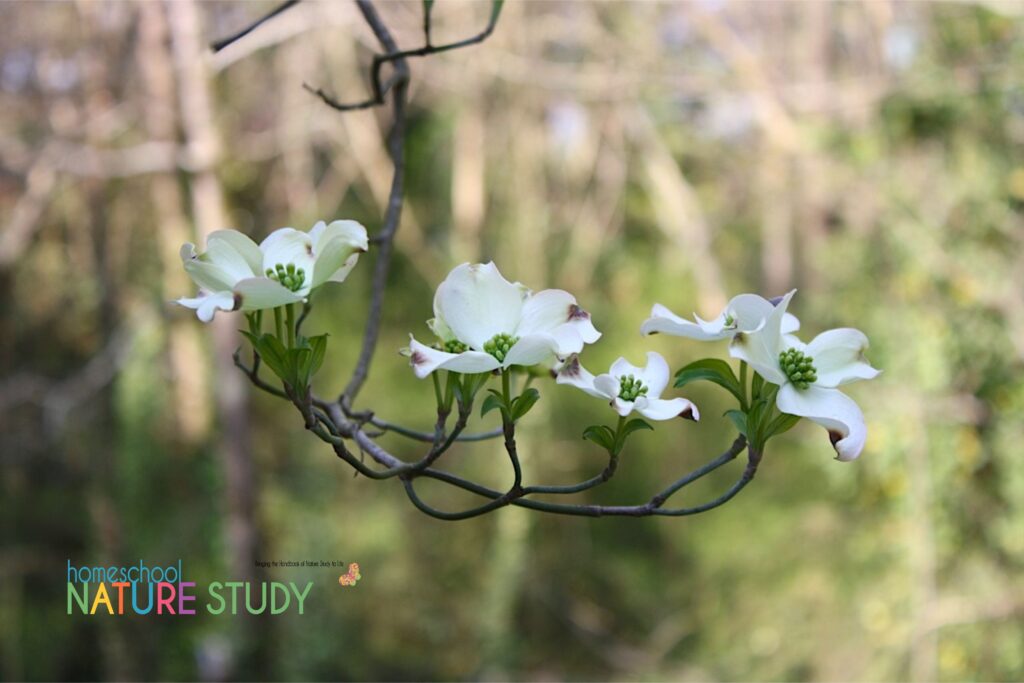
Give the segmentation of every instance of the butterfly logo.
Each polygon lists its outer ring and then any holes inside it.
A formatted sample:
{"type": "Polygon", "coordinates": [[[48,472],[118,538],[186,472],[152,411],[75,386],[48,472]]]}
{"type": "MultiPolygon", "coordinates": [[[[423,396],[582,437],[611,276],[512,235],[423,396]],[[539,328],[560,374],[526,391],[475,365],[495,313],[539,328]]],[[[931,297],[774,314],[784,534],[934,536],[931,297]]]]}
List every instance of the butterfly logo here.
{"type": "Polygon", "coordinates": [[[351,586],[355,586],[358,581],[361,577],[360,570],[358,563],[350,563],[348,567],[347,573],[341,575],[338,580],[339,584],[344,587],[351,586]]]}

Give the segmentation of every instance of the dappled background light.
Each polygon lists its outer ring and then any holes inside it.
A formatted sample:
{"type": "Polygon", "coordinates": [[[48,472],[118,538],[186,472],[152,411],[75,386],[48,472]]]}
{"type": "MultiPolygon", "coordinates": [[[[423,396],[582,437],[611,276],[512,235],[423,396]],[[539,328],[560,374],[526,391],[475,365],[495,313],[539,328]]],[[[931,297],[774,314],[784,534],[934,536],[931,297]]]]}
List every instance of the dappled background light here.
{"type": "MultiPolygon", "coordinates": [[[[423,431],[434,425],[433,391],[398,353],[411,332],[427,339],[433,289],[456,263],[494,259],[509,280],[572,291],[605,335],[582,356],[591,370],[655,349],[676,369],[709,351],[698,342],[637,333],[653,302],[710,319],[739,291],[775,296],[794,288],[804,338],[841,325],[865,331],[880,378],[847,388],[865,411],[870,437],[859,461],[839,464],[823,430],[806,422],[770,444],[755,481],[729,504],[691,519],[556,518],[514,508],[455,524],[428,518],[411,507],[398,482],[356,478],[285,403],[252,391],[230,363],[238,315],[208,327],[169,301],[195,291],[180,267],[178,246],[224,226],[260,239],[277,227],[348,217],[379,230],[392,170],[383,141],[391,119],[387,107],[339,114],[302,88],[303,82],[347,101],[366,97],[373,38],[350,3],[302,2],[216,55],[206,47],[274,7],[266,2],[0,3],[0,462],[3,468],[0,561],[0,678],[285,679],[1021,680],[1024,676],[1024,477],[1019,446],[1024,438],[1024,81],[1024,13],[1015,2],[901,3],[883,2],[506,3],[496,34],[480,45],[411,62],[407,195],[377,354],[357,406],[423,431]],[[64,566],[137,563],[182,560],[190,580],[295,580],[297,573],[254,566],[261,559],[334,559],[361,564],[359,585],[340,590],[336,576],[320,574],[303,616],[156,618],[67,616],[64,566]]],[[[700,406],[702,422],[669,421],[633,436],[613,481],[578,498],[608,504],[638,503],[731,443],[728,395],[710,384],[683,392],[700,406]]],[[[598,473],[606,459],[580,432],[611,413],[591,397],[543,378],[540,401],[517,433],[529,483],[571,483],[598,473]]],[[[319,289],[305,330],[330,333],[327,359],[314,388],[328,397],[341,391],[359,351],[374,254],[370,250],[345,283],[319,289]]],[[[464,444],[445,454],[445,466],[497,489],[510,482],[499,442],[464,444]]],[[[463,38],[486,25],[490,4],[446,1],[433,10],[436,41],[463,38]]],[[[422,41],[421,2],[381,2],[380,11],[403,48],[422,41]]],[[[696,504],[724,492],[744,465],[738,461],[680,493],[680,504],[696,504]]],[[[479,499],[424,480],[421,494],[446,511],[478,503],[479,499]]],[[[406,460],[423,456],[422,446],[388,434],[381,443],[406,460]]],[[[498,426],[493,412],[469,431],[498,426]]]]}

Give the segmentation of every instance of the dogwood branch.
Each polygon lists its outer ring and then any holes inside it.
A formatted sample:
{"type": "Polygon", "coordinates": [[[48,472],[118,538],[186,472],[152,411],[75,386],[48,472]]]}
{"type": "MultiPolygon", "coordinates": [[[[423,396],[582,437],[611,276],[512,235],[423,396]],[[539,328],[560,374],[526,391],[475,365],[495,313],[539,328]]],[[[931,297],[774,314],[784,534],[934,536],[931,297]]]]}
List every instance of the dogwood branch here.
{"type": "MultiPolygon", "coordinates": [[[[511,410],[511,374],[507,371],[501,372],[503,404],[501,430],[463,436],[474,406],[473,395],[458,397],[456,422],[448,432],[451,402],[442,400],[439,384],[437,419],[433,433],[415,431],[377,418],[371,410],[355,411],[351,404],[366,381],[378,338],[394,238],[399,226],[404,197],[406,110],[410,72],[406,60],[481,43],[494,31],[503,2],[494,0],[488,25],[481,33],[457,42],[433,46],[431,38],[430,2],[424,3],[424,46],[401,51],[370,0],[356,0],[357,6],[384,51],[374,56],[371,68],[372,98],[347,105],[336,101],[321,90],[307,87],[335,110],[344,111],[382,105],[390,95],[393,122],[386,142],[394,170],[382,227],[372,240],[377,246],[371,286],[371,299],[360,353],[349,382],[336,401],[327,401],[308,393],[297,398],[291,388],[284,391],[261,379],[258,354],[250,368],[236,353],[235,362],[256,387],[272,395],[290,400],[302,412],[306,427],[358,473],[375,480],[398,478],[414,507],[435,518],[450,521],[475,517],[511,505],[553,514],[580,516],[686,516],[711,510],[729,501],[753,479],[763,455],[740,434],[728,449],[709,462],[685,474],[642,504],[621,506],[568,503],[534,499],[532,495],[563,496],[581,493],[610,481],[618,470],[618,450],[609,450],[609,461],[599,474],[572,485],[526,485],[515,436],[516,423],[511,410]],[[502,436],[512,474],[512,484],[503,492],[486,487],[435,466],[456,441],[475,441],[502,436]],[[669,508],[664,506],[675,493],[735,459],[746,447],[747,463],[738,480],[718,498],[692,507],[669,508]],[[458,511],[442,511],[425,502],[415,489],[416,479],[430,478],[486,499],[479,505],[458,511]],[[377,435],[364,430],[367,424],[386,432],[393,432],[431,445],[424,455],[411,463],[398,458],[376,443],[377,435]],[[392,64],[393,72],[386,82],[380,81],[383,64],[392,64]],[[362,456],[368,454],[373,463],[367,463],[362,456]],[[358,457],[349,446],[359,449],[358,457]]],[[[214,50],[225,46],[296,3],[289,1],[241,32],[214,45],[214,50]]]]}

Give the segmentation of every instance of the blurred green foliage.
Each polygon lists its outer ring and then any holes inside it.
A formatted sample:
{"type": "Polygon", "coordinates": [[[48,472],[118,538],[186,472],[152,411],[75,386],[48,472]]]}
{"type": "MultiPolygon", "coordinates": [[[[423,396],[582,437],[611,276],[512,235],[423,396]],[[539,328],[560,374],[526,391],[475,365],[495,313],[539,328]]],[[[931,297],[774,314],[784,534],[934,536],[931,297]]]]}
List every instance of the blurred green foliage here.
{"type": "MultiPolygon", "coordinates": [[[[896,6],[861,2],[827,6],[828,43],[816,54],[798,30],[811,5],[754,3],[774,22],[752,27],[740,18],[755,6],[526,4],[506,7],[497,35],[485,45],[416,65],[408,144],[408,203],[372,375],[357,404],[415,429],[432,426],[432,392],[397,354],[411,331],[423,336],[436,283],[459,259],[494,259],[511,280],[572,289],[605,337],[582,358],[591,369],[657,349],[676,368],[717,349],[673,338],[639,339],[636,330],[655,300],[683,313],[725,294],[793,287],[805,337],[839,325],[865,330],[880,379],[849,388],[868,416],[869,441],[860,461],[837,463],[823,431],[806,423],[772,442],[756,479],[735,501],[711,513],[684,519],[575,519],[510,509],[456,524],[427,519],[409,504],[398,483],[359,478],[309,434],[291,406],[260,393],[251,397],[249,431],[258,484],[254,518],[263,558],[358,561],[364,578],[343,590],[327,570],[270,570],[273,580],[315,580],[306,613],[258,619],[67,616],[65,564],[184,563],[186,577],[202,585],[231,577],[219,421],[189,433],[172,416],[202,408],[213,415],[213,380],[232,370],[214,362],[207,329],[185,375],[169,361],[173,330],[201,327],[166,301],[192,291],[170,290],[159,235],[167,222],[148,193],[150,177],[62,177],[52,191],[31,244],[0,276],[2,496],[0,567],[0,675],[5,679],[415,679],[858,680],[1021,680],[1024,676],[1024,475],[1019,452],[1024,436],[1024,92],[1020,77],[1024,23],[1011,9],[976,4],[896,6]],[[758,121],[757,79],[731,84],[737,62],[702,27],[710,20],[746,37],[779,93],[807,59],[831,59],[824,77],[839,105],[807,110],[783,101],[799,137],[789,146],[758,121]],[[635,109],[641,107],[702,210],[722,291],[695,276],[693,242],[666,233],[635,109]],[[121,331],[131,337],[108,382],[80,380],[103,355],[121,331]],[[621,63],[636,64],[637,82],[586,91],[588,68],[618,83],[621,63]],[[485,171],[478,220],[462,186],[474,158],[485,171]],[[670,80],[654,68],[662,57],[671,68],[707,77],[710,89],[670,80]],[[842,104],[858,79],[878,78],[884,87],[857,105],[842,104]],[[527,57],[553,71],[535,88],[515,69],[527,57]],[[557,79],[565,65],[580,71],[574,92],[557,79]],[[792,261],[788,270],[763,257],[779,245],[792,261]],[[89,392],[67,405],[64,399],[84,382],[89,392]],[[878,43],[890,60],[865,58],[878,43]]],[[[340,115],[320,107],[295,84],[354,77],[366,57],[336,47],[356,40],[343,24],[246,56],[211,82],[225,153],[217,168],[231,219],[256,238],[281,225],[345,216],[379,228],[381,161],[372,157],[390,113],[340,115]],[[287,121],[300,130],[312,192],[295,201],[287,121]]],[[[78,108],[83,145],[113,125],[117,146],[143,143],[141,82],[131,58],[139,14],[133,6],[15,5],[2,7],[4,222],[29,193],[15,160],[69,134],[63,122],[78,108]],[[83,83],[62,90],[45,84],[77,58],[83,83]],[[19,60],[32,62],[34,75],[18,87],[19,60]],[[128,113],[106,125],[95,108],[128,113]]],[[[705,420],[635,433],[612,482],[579,498],[609,504],[638,502],[731,442],[727,396],[715,386],[686,388],[705,420]]],[[[601,471],[604,455],[579,435],[610,411],[583,393],[544,380],[519,444],[529,482],[569,483],[601,471]]],[[[324,396],[340,391],[357,355],[368,298],[371,252],[344,285],[323,288],[304,330],[330,334],[327,359],[313,386],[324,396]]],[[[508,483],[500,444],[463,444],[445,457],[444,465],[493,487],[508,483]]],[[[211,36],[255,13],[241,2],[203,7],[211,36]]],[[[679,495],[693,503],[718,495],[738,475],[739,462],[679,495]]],[[[461,35],[484,15],[482,8],[434,9],[440,27],[461,35]]],[[[418,2],[384,7],[408,44],[416,43],[418,2]]],[[[447,510],[475,503],[470,497],[424,481],[423,495],[447,510]]],[[[388,434],[381,442],[403,459],[422,456],[421,447],[388,434]]],[[[181,169],[169,175],[184,189],[194,178],[181,169]]],[[[494,412],[470,429],[493,428],[494,412]]]]}

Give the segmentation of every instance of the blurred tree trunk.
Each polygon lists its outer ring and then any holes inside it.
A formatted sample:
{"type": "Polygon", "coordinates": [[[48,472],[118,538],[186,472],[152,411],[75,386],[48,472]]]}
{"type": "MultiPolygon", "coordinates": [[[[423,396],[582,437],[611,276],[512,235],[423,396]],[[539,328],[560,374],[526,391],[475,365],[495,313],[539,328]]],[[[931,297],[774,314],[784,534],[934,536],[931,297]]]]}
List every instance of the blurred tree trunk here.
{"type": "MultiPolygon", "coordinates": [[[[757,202],[761,210],[761,270],[762,274],[761,293],[768,296],[780,295],[793,287],[794,279],[793,246],[794,219],[793,160],[792,150],[774,143],[769,130],[762,127],[760,131],[759,163],[757,167],[757,202]]],[[[785,5],[767,4],[759,7],[757,20],[764,29],[766,41],[770,41],[770,52],[775,53],[784,52],[789,38],[786,32],[786,21],[790,13],[785,5]]]]}
{"type": "MultiPolygon", "coordinates": [[[[86,508],[90,517],[93,546],[99,563],[108,566],[117,565],[123,553],[124,531],[121,521],[127,511],[119,507],[115,487],[119,478],[117,450],[114,446],[119,439],[119,422],[114,401],[114,386],[104,382],[90,399],[95,411],[95,418],[87,423],[68,422],[70,428],[59,435],[71,453],[81,450],[83,459],[90,462],[85,490],[86,508]]],[[[96,269],[92,276],[99,288],[96,316],[97,349],[106,349],[124,324],[122,293],[124,249],[131,226],[118,226],[118,221],[113,218],[118,202],[110,199],[105,182],[97,178],[89,178],[80,183],[85,209],[83,213],[91,240],[91,261],[96,269]]],[[[104,143],[97,127],[87,124],[100,118],[118,96],[112,91],[125,65],[111,57],[110,42],[100,40],[79,58],[83,74],[81,112],[86,145],[101,147],[104,143]]],[[[138,662],[129,645],[132,639],[131,625],[122,620],[104,620],[100,627],[103,675],[108,680],[138,680],[138,662]]],[[[97,36],[107,36],[95,6],[84,5],[78,8],[78,16],[86,31],[97,36]]]]}
{"type": "MultiPolygon", "coordinates": [[[[219,315],[210,325],[214,337],[216,398],[221,430],[218,450],[222,460],[227,508],[225,526],[231,576],[234,580],[254,582],[263,580],[263,572],[254,565],[261,554],[261,543],[256,522],[256,475],[252,459],[247,399],[248,387],[244,378],[233,366],[232,353],[241,344],[233,316],[219,315]]],[[[164,5],[169,21],[173,59],[177,75],[179,111],[186,151],[193,171],[190,177],[189,189],[197,237],[202,243],[212,231],[228,227],[229,221],[223,201],[221,185],[214,171],[222,151],[212,108],[206,48],[201,39],[200,21],[195,0],[166,0],[164,5]]],[[[245,672],[269,674],[272,658],[267,621],[262,629],[254,617],[241,620],[245,627],[238,661],[246,662],[245,672]]]]}
{"type": "MultiPolygon", "coordinates": [[[[537,516],[524,509],[508,508],[494,520],[494,530],[487,562],[484,567],[486,575],[480,607],[480,643],[481,651],[480,678],[487,680],[502,680],[521,676],[521,666],[517,666],[518,634],[516,623],[516,608],[522,595],[529,553],[529,538],[537,516]]],[[[523,454],[532,453],[539,444],[536,439],[519,436],[518,441],[523,454]]],[[[533,458],[524,458],[523,465],[528,466],[533,458]]],[[[495,447],[495,456],[503,449],[495,447]]]]}
{"type": "Polygon", "coordinates": [[[767,296],[778,296],[793,287],[793,203],[790,189],[792,174],[792,164],[789,154],[766,141],[761,147],[761,162],[757,168],[758,191],[758,203],[761,209],[761,267],[763,278],[761,293],[767,296]]]}
{"type": "Polygon", "coordinates": [[[486,135],[484,119],[480,108],[481,104],[477,98],[471,98],[456,110],[453,131],[451,197],[452,211],[452,229],[450,235],[450,246],[453,262],[476,261],[480,259],[480,237],[486,209],[485,171],[486,167],[486,135]]]}
{"type": "MultiPolygon", "coordinates": [[[[211,411],[209,399],[208,373],[196,360],[204,357],[201,340],[201,329],[190,316],[175,316],[168,321],[166,346],[171,373],[172,418],[183,441],[190,444],[199,443],[209,435],[211,411]]],[[[142,3],[139,7],[141,16],[136,56],[145,89],[144,116],[147,132],[152,140],[165,142],[177,139],[174,69],[167,43],[168,37],[166,21],[161,6],[155,3],[142,3]]],[[[181,266],[179,251],[181,245],[191,239],[185,208],[185,200],[174,172],[154,174],[150,181],[150,194],[159,222],[157,237],[159,243],[164,299],[191,294],[194,287],[181,266]]]]}
{"type": "MultiPolygon", "coordinates": [[[[302,97],[298,102],[293,98],[279,98],[276,130],[284,171],[282,180],[284,184],[284,194],[289,215],[293,217],[319,216],[314,176],[315,167],[310,138],[310,120],[309,107],[322,104],[311,97],[302,97]]],[[[309,41],[299,40],[279,47],[275,59],[276,78],[282,83],[294,83],[303,81],[304,71],[315,57],[309,41]]]]}
{"type": "Polygon", "coordinates": [[[721,310],[727,302],[721,267],[714,250],[712,230],[706,218],[697,192],[687,179],[666,142],[645,109],[636,106],[630,122],[635,143],[641,151],[644,172],[643,181],[653,206],[657,224],[666,238],[673,243],[675,250],[664,250],[671,264],[689,268],[696,289],[699,309],[706,314],[721,310]],[[677,254],[685,254],[685,259],[679,259],[677,254]]]}
{"type": "MultiPolygon", "coordinates": [[[[794,223],[798,231],[798,242],[802,259],[802,273],[805,286],[818,296],[824,296],[823,288],[827,286],[821,258],[827,243],[825,198],[828,173],[820,156],[812,149],[802,145],[794,157],[793,179],[794,223]]],[[[794,13],[795,33],[789,43],[795,51],[799,46],[799,52],[791,54],[792,66],[788,71],[797,75],[800,81],[806,83],[828,83],[833,9],[828,3],[808,3],[788,9],[794,13]]]]}

